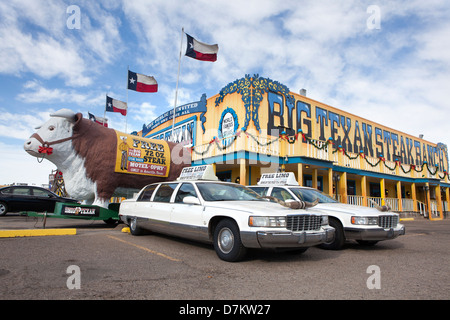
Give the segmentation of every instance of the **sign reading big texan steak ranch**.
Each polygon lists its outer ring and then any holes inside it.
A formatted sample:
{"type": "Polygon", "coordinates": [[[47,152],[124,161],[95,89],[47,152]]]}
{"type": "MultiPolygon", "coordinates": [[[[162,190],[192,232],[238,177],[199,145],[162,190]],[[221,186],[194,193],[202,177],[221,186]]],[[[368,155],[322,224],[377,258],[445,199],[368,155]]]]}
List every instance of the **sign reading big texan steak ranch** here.
{"type": "Polygon", "coordinates": [[[117,147],[115,172],[154,176],[167,177],[170,170],[170,150],[167,141],[148,139],[137,136],[126,134],[116,131],[117,139],[117,147]]]}

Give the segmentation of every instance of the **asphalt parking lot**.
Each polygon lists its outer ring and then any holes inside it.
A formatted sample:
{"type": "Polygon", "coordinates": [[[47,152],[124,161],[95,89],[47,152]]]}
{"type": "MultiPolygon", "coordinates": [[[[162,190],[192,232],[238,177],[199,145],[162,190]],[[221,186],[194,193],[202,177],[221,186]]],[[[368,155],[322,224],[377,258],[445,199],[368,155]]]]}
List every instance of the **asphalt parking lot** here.
{"type": "MultiPolygon", "coordinates": [[[[212,246],[155,234],[136,237],[122,231],[125,225],[110,226],[101,221],[47,218],[46,228],[76,228],[76,235],[0,238],[0,299],[21,300],[47,299],[54,300],[131,299],[246,300],[294,300],[315,299],[352,300],[419,299],[447,300],[450,296],[450,219],[431,221],[419,217],[412,221],[404,221],[407,234],[393,240],[383,241],[372,247],[362,247],[355,243],[348,243],[342,251],[328,251],[313,247],[301,255],[286,252],[252,251],[246,260],[238,263],[227,263],[217,257],[212,246]]],[[[43,229],[42,219],[9,214],[0,218],[0,230],[29,229],[43,229]]]]}

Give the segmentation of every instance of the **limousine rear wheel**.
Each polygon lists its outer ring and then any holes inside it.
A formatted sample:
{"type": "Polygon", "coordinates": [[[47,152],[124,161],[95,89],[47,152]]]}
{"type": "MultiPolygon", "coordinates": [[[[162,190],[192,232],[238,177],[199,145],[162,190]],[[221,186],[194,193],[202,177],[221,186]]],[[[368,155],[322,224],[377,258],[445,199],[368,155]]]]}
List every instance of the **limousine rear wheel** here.
{"type": "Polygon", "coordinates": [[[130,233],[133,235],[141,235],[143,233],[141,228],[138,225],[137,217],[133,217],[129,219],[129,223],[130,233]]]}
{"type": "Polygon", "coordinates": [[[231,262],[235,262],[243,259],[246,253],[246,249],[243,245],[241,241],[239,229],[235,222],[230,219],[224,219],[219,222],[216,227],[214,231],[214,247],[216,252],[220,259],[231,262]]]}

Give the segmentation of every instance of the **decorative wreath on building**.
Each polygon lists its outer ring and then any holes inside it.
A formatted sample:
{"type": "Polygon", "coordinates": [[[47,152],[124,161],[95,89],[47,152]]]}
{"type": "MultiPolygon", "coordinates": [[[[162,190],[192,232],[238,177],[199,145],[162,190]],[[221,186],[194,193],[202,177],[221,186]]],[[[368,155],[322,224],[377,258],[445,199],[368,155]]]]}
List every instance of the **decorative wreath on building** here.
{"type": "MultiPolygon", "coordinates": [[[[228,143],[224,144],[221,143],[219,138],[215,137],[210,141],[206,149],[201,152],[195,151],[195,146],[191,147],[191,151],[198,155],[202,156],[209,152],[211,146],[215,145],[221,151],[225,150],[233,145],[237,139],[243,134],[248,138],[250,138],[255,141],[258,145],[263,147],[268,146],[275,142],[283,140],[287,141],[290,145],[296,143],[300,137],[306,142],[312,145],[319,150],[328,150],[328,145],[335,145],[331,136],[326,143],[320,145],[303,133],[301,128],[298,130],[297,134],[290,136],[284,131],[277,137],[264,143],[259,141],[257,137],[250,133],[245,131],[243,128],[232,137],[229,136],[228,143]]],[[[354,160],[360,157],[364,159],[367,164],[372,167],[375,167],[379,165],[383,165],[392,172],[396,170],[398,165],[404,174],[408,174],[413,170],[419,173],[423,172],[425,167],[426,167],[429,174],[433,176],[438,176],[441,180],[450,174],[444,169],[442,177],[438,172],[439,166],[437,165],[434,166],[434,172],[432,171],[433,166],[430,166],[427,161],[423,161],[423,165],[419,166],[411,164],[407,171],[399,159],[395,159],[393,168],[387,164],[383,155],[380,155],[375,163],[371,163],[362,150],[352,157],[341,145],[338,145],[332,153],[342,152],[344,156],[351,160],[354,160]]]]}

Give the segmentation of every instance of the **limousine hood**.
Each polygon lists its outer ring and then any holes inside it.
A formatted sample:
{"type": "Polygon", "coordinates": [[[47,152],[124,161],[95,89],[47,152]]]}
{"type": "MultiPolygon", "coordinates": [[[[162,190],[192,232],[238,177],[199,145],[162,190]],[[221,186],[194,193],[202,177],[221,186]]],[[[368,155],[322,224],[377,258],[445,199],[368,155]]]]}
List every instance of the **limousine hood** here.
{"type": "Polygon", "coordinates": [[[319,203],[313,208],[307,210],[310,211],[319,211],[324,214],[328,214],[337,213],[352,215],[357,216],[369,216],[390,215],[396,215],[396,213],[390,212],[382,212],[373,207],[369,207],[353,205],[340,203],[319,203]]]}
{"type": "Polygon", "coordinates": [[[207,202],[204,207],[213,209],[215,208],[223,210],[223,209],[227,209],[235,211],[240,211],[252,214],[252,215],[271,216],[278,216],[276,215],[284,216],[290,214],[309,214],[306,210],[299,209],[297,210],[284,207],[277,203],[266,201],[216,201],[212,202],[207,202]]]}

